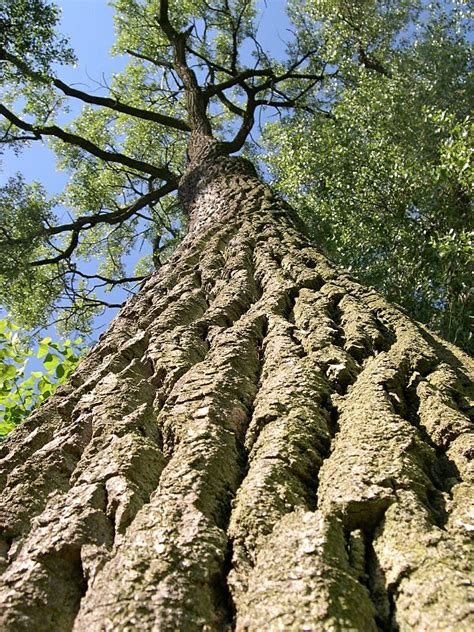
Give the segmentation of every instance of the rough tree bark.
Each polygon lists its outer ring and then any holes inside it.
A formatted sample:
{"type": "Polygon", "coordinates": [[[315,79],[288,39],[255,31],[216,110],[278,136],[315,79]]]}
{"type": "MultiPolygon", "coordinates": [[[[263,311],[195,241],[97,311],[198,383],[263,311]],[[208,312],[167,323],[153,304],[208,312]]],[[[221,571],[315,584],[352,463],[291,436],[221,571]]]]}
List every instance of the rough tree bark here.
{"type": "Polygon", "coordinates": [[[469,358],[409,319],[404,313],[336,268],[308,243],[292,211],[260,182],[248,161],[212,155],[196,157],[181,185],[181,198],[191,215],[191,231],[170,262],[129,301],[70,381],[13,433],[2,449],[1,567],[2,575],[0,626],[3,631],[200,630],[468,630],[469,610],[470,549],[468,508],[472,497],[472,429],[468,417],[469,358]]]}

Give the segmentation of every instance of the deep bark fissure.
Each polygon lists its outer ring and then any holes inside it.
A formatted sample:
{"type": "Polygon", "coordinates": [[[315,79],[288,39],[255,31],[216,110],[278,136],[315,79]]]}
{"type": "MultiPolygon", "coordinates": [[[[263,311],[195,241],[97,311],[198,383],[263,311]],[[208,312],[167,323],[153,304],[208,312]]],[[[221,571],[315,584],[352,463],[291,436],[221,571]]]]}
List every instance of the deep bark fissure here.
{"type": "MultiPolygon", "coordinates": [[[[442,446],[433,439],[426,428],[422,425],[418,411],[420,406],[420,399],[417,393],[417,386],[422,375],[416,371],[410,375],[402,376],[401,382],[402,396],[406,402],[405,415],[406,419],[416,428],[423,442],[430,446],[434,453],[435,457],[428,474],[432,483],[432,488],[427,490],[427,502],[435,523],[440,528],[444,529],[449,518],[446,495],[452,499],[451,489],[462,481],[460,473],[454,461],[447,456],[442,446]]],[[[429,373],[423,377],[428,378],[429,373]]],[[[434,371],[436,366],[430,370],[434,371]]]]}
{"type": "Polygon", "coordinates": [[[387,589],[385,579],[374,549],[373,543],[379,523],[372,529],[368,529],[345,532],[346,548],[348,555],[349,563],[355,578],[369,595],[374,608],[374,622],[377,630],[384,632],[395,632],[398,628],[393,625],[392,616],[395,608],[392,593],[387,589]]]}
{"type": "Polygon", "coordinates": [[[395,621],[396,608],[395,604],[393,587],[387,586],[386,580],[374,549],[373,542],[375,536],[374,531],[365,533],[365,550],[364,554],[365,560],[365,582],[369,591],[376,611],[375,620],[378,627],[382,632],[396,632],[398,628],[395,621]]]}
{"type": "MultiPolygon", "coordinates": [[[[216,583],[216,599],[217,607],[222,609],[225,614],[222,624],[222,629],[235,630],[237,608],[234,602],[231,588],[229,584],[229,575],[233,568],[233,538],[228,533],[233,501],[235,497],[235,492],[228,506],[228,513],[223,529],[227,535],[227,542],[226,551],[222,568],[222,572],[216,583]]],[[[237,488],[240,486],[248,471],[249,465],[249,457],[248,452],[245,447],[245,436],[254,412],[255,397],[259,389],[262,368],[263,348],[268,331],[268,323],[265,316],[263,320],[260,337],[256,339],[258,358],[257,371],[255,377],[255,393],[252,399],[248,404],[244,435],[238,445],[241,461],[241,465],[237,488]]],[[[256,302],[261,299],[263,292],[258,292],[258,298],[256,302]]]]}

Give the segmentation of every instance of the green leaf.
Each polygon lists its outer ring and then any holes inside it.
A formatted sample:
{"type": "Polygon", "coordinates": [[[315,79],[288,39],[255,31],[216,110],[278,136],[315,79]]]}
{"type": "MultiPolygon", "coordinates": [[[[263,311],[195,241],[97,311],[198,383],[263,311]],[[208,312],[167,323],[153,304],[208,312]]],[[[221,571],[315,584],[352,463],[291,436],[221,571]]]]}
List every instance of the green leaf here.
{"type": "Polygon", "coordinates": [[[0,377],[5,380],[7,380],[13,378],[17,375],[18,369],[14,365],[10,365],[4,364],[2,368],[0,370],[0,377]]]}
{"type": "Polygon", "coordinates": [[[61,364],[59,364],[56,368],[56,376],[59,380],[60,379],[65,375],[65,370],[63,365],[61,364]]]}
{"type": "Polygon", "coordinates": [[[38,349],[37,356],[35,356],[39,359],[40,359],[49,353],[49,345],[45,345],[41,343],[40,342],[38,349]]]}
{"type": "Polygon", "coordinates": [[[56,367],[59,362],[59,358],[55,355],[48,353],[45,358],[43,363],[45,367],[48,371],[50,371],[56,367]]]}

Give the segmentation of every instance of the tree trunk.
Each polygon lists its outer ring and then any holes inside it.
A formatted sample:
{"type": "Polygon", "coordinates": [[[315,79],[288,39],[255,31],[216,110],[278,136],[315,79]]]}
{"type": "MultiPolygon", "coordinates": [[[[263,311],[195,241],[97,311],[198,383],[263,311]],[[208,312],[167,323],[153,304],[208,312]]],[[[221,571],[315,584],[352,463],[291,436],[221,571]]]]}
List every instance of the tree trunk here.
{"type": "Polygon", "coordinates": [[[16,430],[2,448],[1,571],[1,630],[14,632],[193,630],[469,630],[469,622],[469,504],[472,494],[469,460],[473,450],[468,416],[469,358],[406,317],[403,312],[332,265],[308,243],[291,210],[260,182],[246,160],[220,157],[191,168],[180,190],[191,215],[191,231],[172,259],[127,304],[69,382],[16,430]]]}

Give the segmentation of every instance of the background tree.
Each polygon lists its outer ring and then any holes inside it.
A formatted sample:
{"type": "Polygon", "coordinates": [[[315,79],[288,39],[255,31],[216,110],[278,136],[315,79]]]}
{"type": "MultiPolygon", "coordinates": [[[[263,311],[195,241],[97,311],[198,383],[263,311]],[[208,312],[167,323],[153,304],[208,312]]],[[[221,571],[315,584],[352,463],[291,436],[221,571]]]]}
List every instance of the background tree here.
{"type": "Polygon", "coordinates": [[[291,6],[298,32],[313,42],[318,38],[318,52],[337,72],[325,109],[332,115],[323,119],[303,109],[267,128],[268,161],[281,191],[288,196],[309,226],[314,239],[330,257],[404,307],[413,317],[427,323],[447,338],[469,349],[472,343],[472,257],[473,125],[471,110],[474,94],[469,14],[464,3],[436,2],[397,2],[393,3],[308,1],[302,13],[299,1],[291,6]]]}
{"type": "MultiPolygon", "coordinates": [[[[96,230],[146,219],[142,211],[155,204],[179,204],[188,221],[188,233],[171,258],[124,307],[107,332],[64,385],[8,437],[1,449],[1,627],[6,630],[182,630],[339,629],[469,629],[470,528],[472,425],[468,419],[471,360],[458,349],[442,341],[335,266],[311,245],[295,212],[262,182],[248,159],[230,156],[244,147],[260,107],[315,108],[318,89],[334,72],[302,38],[294,40],[285,64],[271,63],[255,40],[253,4],[243,0],[122,3],[120,41],[135,57],[152,65],[155,82],[143,74],[138,81],[150,103],[146,109],[117,94],[109,98],[80,94],[99,108],[86,115],[99,123],[90,137],[79,126],[66,130],[48,120],[31,121],[9,106],[1,106],[7,122],[6,137],[52,136],[63,143],[85,181],[104,172],[98,208],[57,226],[42,207],[5,227],[6,252],[19,270],[57,271],[59,285],[68,277],[68,258],[96,230]],[[111,178],[119,164],[119,178],[130,176],[134,191],[119,208],[110,194],[121,181],[111,178]],[[244,67],[238,51],[253,41],[257,64],[244,67]],[[114,128],[119,112],[145,127],[114,128]]],[[[32,107],[40,103],[44,88],[71,91],[50,73],[45,54],[59,45],[45,22],[46,33],[4,47],[5,64],[24,100],[36,85],[32,107]],[[45,52],[35,68],[23,60],[43,38],[45,52]]],[[[42,18],[41,3],[26,3],[20,16],[8,4],[5,21],[20,20],[23,34],[31,15],[42,18]]]]}

